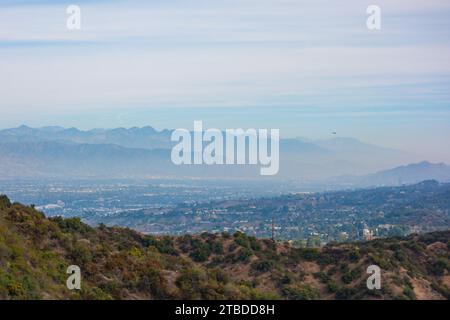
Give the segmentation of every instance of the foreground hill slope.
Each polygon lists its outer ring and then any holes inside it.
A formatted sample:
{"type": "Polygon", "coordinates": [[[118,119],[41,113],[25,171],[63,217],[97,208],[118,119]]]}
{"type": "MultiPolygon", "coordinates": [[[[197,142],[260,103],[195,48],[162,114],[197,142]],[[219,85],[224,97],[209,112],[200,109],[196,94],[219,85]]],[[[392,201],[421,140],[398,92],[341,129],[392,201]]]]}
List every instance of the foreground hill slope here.
{"type": "Polygon", "coordinates": [[[7,197],[0,195],[0,299],[253,299],[450,299],[450,249],[450,231],[411,236],[406,238],[393,238],[361,243],[343,244],[331,244],[319,249],[298,249],[284,243],[274,243],[269,240],[260,240],[241,233],[174,237],[158,237],[143,235],[129,229],[100,227],[93,228],[76,219],[48,218],[33,208],[11,203],[7,197]],[[367,290],[366,285],[366,267],[376,263],[382,270],[382,290],[367,290]],[[79,265],[82,273],[82,290],[69,291],[66,287],[66,270],[69,265],[79,265]]]}

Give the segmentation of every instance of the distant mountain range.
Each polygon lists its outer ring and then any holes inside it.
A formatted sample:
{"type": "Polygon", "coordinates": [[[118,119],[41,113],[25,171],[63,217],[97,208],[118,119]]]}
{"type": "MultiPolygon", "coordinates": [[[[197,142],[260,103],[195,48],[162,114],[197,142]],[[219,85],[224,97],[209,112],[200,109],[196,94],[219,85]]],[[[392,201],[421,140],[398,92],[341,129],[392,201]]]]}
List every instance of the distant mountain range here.
{"type": "Polygon", "coordinates": [[[450,166],[443,163],[434,164],[423,160],[422,162],[399,166],[392,169],[380,171],[372,174],[361,176],[343,176],[335,178],[329,180],[330,183],[338,183],[361,187],[382,186],[392,186],[414,184],[422,181],[431,179],[443,182],[450,182],[450,166]]]}
{"type": "Polygon", "coordinates": [[[370,185],[390,185],[413,184],[428,179],[432,179],[444,182],[450,181],[450,166],[443,163],[434,164],[424,161],[423,162],[397,167],[389,170],[381,171],[371,175],[366,176],[362,181],[363,184],[370,185]]]}
{"type": "Polygon", "coordinates": [[[91,144],[113,144],[124,147],[131,148],[154,149],[167,148],[171,148],[170,140],[171,130],[166,130],[158,131],[151,127],[147,126],[140,128],[135,127],[128,129],[123,128],[107,129],[96,129],[84,131],[74,128],[65,128],[56,126],[39,128],[32,128],[25,126],[21,126],[16,128],[0,130],[0,141],[3,143],[55,141],[66,143],[91,144]]]}
{"type": "MultiPolygon", "coordinates": [[[[126,178],[171,177],[228,178],[259,178],[259,166],[251,165],[217,166],[176,166],[170,162],[170,151],[174,143],[170,141],[172,130],[167,129],[159,131],[149,126],[138,128],[96,129],[85,131],[74,128],[51,127],[35,128],[22,126],[0,131],[0,173],[2,178],[14,178],[19,177],[30,178],[39,177],[62,178],[126,178]]],[[[337,137],[326,140],[311,140],[300,138],[280,139],[280,173],[274,178],[313,181],[339,176],[362,176],[418,160],[403,152],[364,143],[354,138],[337,137]]],[[[425,177],[440,179],[436,176],[425,177]]]]}

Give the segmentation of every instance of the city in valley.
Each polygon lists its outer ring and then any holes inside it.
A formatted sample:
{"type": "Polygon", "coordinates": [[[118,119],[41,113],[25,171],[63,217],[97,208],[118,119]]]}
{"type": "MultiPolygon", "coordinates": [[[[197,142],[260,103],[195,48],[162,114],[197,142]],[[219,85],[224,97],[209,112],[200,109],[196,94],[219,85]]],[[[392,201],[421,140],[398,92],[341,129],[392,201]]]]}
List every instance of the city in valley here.
{"type": "Polygon", "coordinates": [[[218,183],[164,181],[144,182],[129,181],[125,182],[112,181],[30,182],[15,183],[1,182],[2,190],[16,201],[31,204],[49,216],[78,217],[91,225],[124,226],[149,234],[181,235],[208,232],[216,233],[241,231],[253,236],[281,240],[287,240],[298,246],[320,246],[333,241],[341,242],[373,239],[378,237],[403,236],[412,233],[446,229],[450,223],[450,184],[431,180],[411,185],[345,190],[288,193],[285,189],[270,189],[270,183],[251,184],[226,182],[218,183]]]}

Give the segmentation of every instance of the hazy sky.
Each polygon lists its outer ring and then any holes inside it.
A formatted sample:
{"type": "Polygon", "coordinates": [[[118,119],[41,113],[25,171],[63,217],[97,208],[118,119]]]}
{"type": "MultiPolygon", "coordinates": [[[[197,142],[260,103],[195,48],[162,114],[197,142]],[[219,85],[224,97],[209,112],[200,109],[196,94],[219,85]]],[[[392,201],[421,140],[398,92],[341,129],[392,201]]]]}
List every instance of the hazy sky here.
{"type": "Polygon", "coordinates": [[[152,125],[157,128],[191,127],[193,119],[204,120],[209,127],[257,127],[280,128],[282,136],[328,137],[333,130],[340,135],[356,137],[365,141],[421,153],[429,159],[450,161],[449,143],[450,127],[450,0],[345,1],[301,0],[224,0],[82,1],[0,0],[0,128],[25,124],[36,126],[54,125],[75,126],[80,128],[152,125]],[[82,14],[82,30],[72,32],[66,28],[66,7],[71,4],[80,5],[82,14]],[[371,4],[379,5],[382,11],[382,28],[378,31],[369,31],[366,26],[366,8],[371,4]]]}

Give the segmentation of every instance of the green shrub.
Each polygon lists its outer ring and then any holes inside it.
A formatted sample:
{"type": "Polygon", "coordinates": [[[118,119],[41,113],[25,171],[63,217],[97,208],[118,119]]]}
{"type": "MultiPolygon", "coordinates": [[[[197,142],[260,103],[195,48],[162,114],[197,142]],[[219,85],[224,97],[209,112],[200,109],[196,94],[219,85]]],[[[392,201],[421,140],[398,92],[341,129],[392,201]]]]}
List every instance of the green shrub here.
{"type": "Polygon", "coordinates": [[[207,261],[210,255],[210,251],[207,247],[203,247],[195,250],[189,255],[194,261],[199,262],[203,262],[207,261]]]}
{"type": "Polygon", "coordinates": [[[234,240],[236,244],[242,247],[246,248],[250,248],[250,243],[249,239],[244,233],[240,232],[236,232],[233,236],[234,236],[234,240]]]}
{"type": "Polygon", "coordinates": [[[92,259],[92,254],[90,249],[89,251],[89,248],[82,244],[76,243],[73,247],[70,254],[70,258],[73,262],[73,264],[80,265],[84,265],[91,261],[92,259]]]}
{"type": "Polygon", "coordinates": [[[359,260],[361,255],[360,254],[359,250],[355,250],[357,249],[353,250],[349,253],[349,260],[352,262],[357,262],[359,260]]]}
{"type": "Polygon", "coordinates": [[[206,279],[205,274],[200,269],[194,268],[190,268],[182,271],[180,276],[177,279],[175,283],[181,291],[182,299],[201,299],[201,292],[200,290],[203,284],[206,279]]]}
{"type": "Polygon", "coordinates": [[[211,251],[215,254],[222,255],[224,252],[224,248],[222,242],[218,241],[213,241],[211,244],[211,251]]]}
{"type": "Polygon", "coordinates": [[[406,286],[403,291],[403,294],[407,297],[412,300],[416,300],[416,296],[412,288],[408,286],[406,286]]]}
{"type": "Polygon", "coordinates": [[[163,299],[167,296],[166,291],[167,291],[165,278],[162,276],[160,271],[156,270],[149,270],[139,277],[138,289],[144,292],[150,292],[153,298],[158,299],[163,299]]]}
{"type": "Polygon", "coordinates": [[[295,300],[311,300],[316,299],[318,298],[318,294],[317,290],[316,290],[307,284],[297,284],[295,285],[288,285],[283,288],[283,293],[288,299],[295,300]]]}
{"type": "Polygon", "coordinates": [[[333,280],[329,280],[327,283],[327,291],[331,293],[333,293],[337,292],[339,288],[338,287],[337,283],[333,280]]]}
{"type": "Polygon", "coordinates": [[[142,240],[143,245],[147,247],[152,246],[154,246],[160,253],[165,254],[174,255],[174,256],[178,255],[178,251],[175,249],[174,245],[173,240],[171,237],[167,236],[162,237],[161,239],[157,239],[156,237],[150,235],[146,235],[142,240]]]}
{"type": "Polygon", "coordinates": [[[241,248],[237,253],[234,260],[236,262],[248,262],[253,254],[253,252],[249,249],[245,248],[241,248]]]}
{"type": "Polygon", "coordinates": [[[354,280],[360,276],[362,272],[362,269],[360,268],[354,268],[356,269],[346,271],[342,276],[342,281],[347,284],[349,284],[354,280]]]}
{"type": "Polygon", "coordinates": [[[442,257],[440,258],[439,258],[435,261],[429,264],[427,268],[430,273],[437,276],[442,276],[444,275],[446,271],[450,269],[450,265],[447,259],[446,259],[442,257]]]}
{"type": "Polygon", "coordinates": [[[356,294],[357,289],[344,287],[345,288],[341,288],[336,291],[336,299],[343,300],[348,300],[352,298],[352,296],[356,294]]]}
{"type": "Polygon", "coordinates": [[[273,264],[271,261],[259,260],[257,261],[256,261],[251,264],[251,268],[255,271],[260,273],[264,273],[269,271],[272,269],[273,265],[273,264]]]}
{"type": "Polygon", "coordinates": [[[299,249],[301,253],[303,259],[310,261],[312,261],[317,260],[319,256],[319,252],[317,248],[302,248],[304,249],[299,249]]]}
{"type": "Polygon", "coordinates": [[[9,198],[5,195],[0,195],[0,209],[2,209],[3,210],[11,207],[11,203],[9,198]]]}
{"type": "Polygon", "coordinates": [[[58,224],[62,231],[66,233],[72,233],[76,232],[80,233],[84,235],[88,233],[88,232],[92,230],[93,229],[81,221],[81,219],[77,217],[73,218],[66,218],[64,219],[60,217],[55,217],[57,218],[53,218],[58,224]]]}

